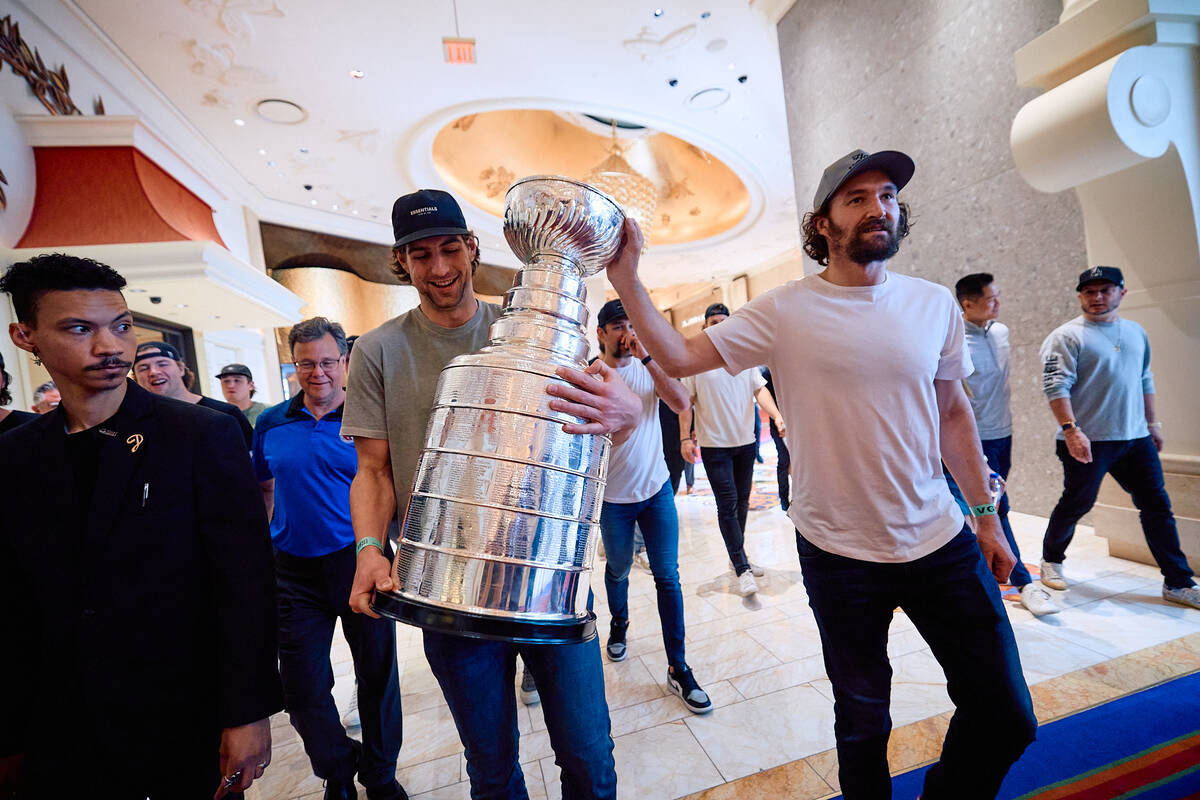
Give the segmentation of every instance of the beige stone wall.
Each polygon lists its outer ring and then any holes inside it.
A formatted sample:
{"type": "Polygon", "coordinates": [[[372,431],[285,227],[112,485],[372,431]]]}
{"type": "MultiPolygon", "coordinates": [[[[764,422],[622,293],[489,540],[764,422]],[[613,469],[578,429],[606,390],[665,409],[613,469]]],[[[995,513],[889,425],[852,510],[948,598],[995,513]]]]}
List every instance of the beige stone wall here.
{"type": "Polygon", "coordinates": [[[1016,112],[1038,92],[1017,87],[1012,53],[1057,22],[1062,0],[810,0],[795,5],[778,26],[798,201],[807,209],[824,166],[853,149],[901,149],[914,157],[918,171],[902,195],[913,209],[913,230],[893,263],[894,269],[951,286],[965,273],[984,271],[994,273],[1002,293],[1001,319],[1012,328],[1013,355],[1014,467],[1011,483],[1012,505],[1022,512],[1048,514],[1061,488],[1061,468],[1053,452],[1053,422],[1040,390],[1039,344],[1051,329],[1079,312],[1072,281],[1087,266],[1082,217],[1074,191],[1048,195],[1033,190],[1016,173],[1009,147],[1009,130],[1016,112]]]}

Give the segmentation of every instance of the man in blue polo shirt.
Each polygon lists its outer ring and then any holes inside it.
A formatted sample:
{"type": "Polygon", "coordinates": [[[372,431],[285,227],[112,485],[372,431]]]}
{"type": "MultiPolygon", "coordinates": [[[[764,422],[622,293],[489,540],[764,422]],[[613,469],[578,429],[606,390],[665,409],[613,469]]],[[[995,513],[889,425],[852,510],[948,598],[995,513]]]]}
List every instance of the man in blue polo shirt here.
{"type": "Polygon", "coordinates": [[[287,711],[304,744],[315,775],[326,780],[325,798],[358,798],[354,782],[356,772],[370,800],[402,800],[408,796],[395,778],[402,726],[393,622],[351,613],[348,600],[356,566],[355,541],[349,509],[349,488],[358,466],[354,444],[341,436],[348,347],[343,327],[320,316],[295,325],[288,335],[301,392],[297,396],[260,414],[254,437],[254,463],[271,519],[271,536],[275,547],[280,626],[279,656],[287,711]],[[339,617],[354,661],[363,740],[361,745],[346,734],[331,694],[334,679],[329,656],[334,624],[339,617]]]}

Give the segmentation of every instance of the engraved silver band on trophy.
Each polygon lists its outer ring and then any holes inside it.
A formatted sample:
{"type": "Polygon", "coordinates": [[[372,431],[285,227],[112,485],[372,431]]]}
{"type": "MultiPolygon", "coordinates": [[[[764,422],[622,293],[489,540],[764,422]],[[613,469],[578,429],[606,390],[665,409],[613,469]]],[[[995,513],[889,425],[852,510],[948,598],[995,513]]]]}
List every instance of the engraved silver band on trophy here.
{"type": "Polygon", "coordinates": [[[559,366],[585,367],[587,350],[584,278],[602,270],[619,246],[625,215],[612,199],[585,183],[554,176],[531,176],[516,182],[507,192],[504,227],[507,242],[525,266],[505,295],[502,316],[491,326],[489,344],[476,353],[456,357],[442,370],[393,566],[394,592],[377,592],[373,605],[380,614],[425,628],[470,636],[522,642],[559,643],[585,641],[595,636],[595,616],[584,606],[599,530],[599,520],[611,438],[563,433],[562,424],[579,420],[551,409],[545,388],[559,366]]]}

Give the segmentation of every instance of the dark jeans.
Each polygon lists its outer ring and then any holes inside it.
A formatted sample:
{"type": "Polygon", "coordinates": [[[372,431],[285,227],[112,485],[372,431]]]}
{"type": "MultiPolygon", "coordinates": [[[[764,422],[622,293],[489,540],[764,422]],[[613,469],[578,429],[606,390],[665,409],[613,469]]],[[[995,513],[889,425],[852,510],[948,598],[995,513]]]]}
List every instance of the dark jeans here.
{"type": "Polygon", "coordinates": [[[598,639],[570,645],[522,645],[457,636],[424,630],[424,652],[445,696],[465,750],[472,800],[529,800],[518,758],[518,722],[514,687],[517,654],[537,684],[549,738],[561,773],[563,800],[616,798],[616,774],[598,639]]]}
{"type": "Polygon", "coordinates": [[[898,606],[905,611],[929,646],[947,676],[947,690],[956,707],[939,760],[926,774],[922,800],[994,798],[1007,771],[1034,738],[1037,725],[1014,638],[996,583],[969,528],[965,526],[953,540],[935,552],[909,563],[866,562],[831,554],[816,547],[797,532],[797,545],[805,585],[821,636],[823,656],[835,697],[835,729],[841,786],[845,800],[885,800],[892,797],[886,750],[891,724],[889,709],[891,669],[887,652],[888,627],[898,606]]]}
{"type": "Polygon", "coordinates": [[[1167,588],[1181,588],[1194,585],[1193,573],[1181,548],[1175,521],[1164,485],[1161,464],[1151,436],[1133,440],[1091,442],[1092,463],[1083,464],[1071,456],[1064,441],[1059,440],[1056,445],[1057,454],[1064,467],[1064,491],[1049,519],[1043,543],[1043,560],[1061,564],[1073,536],[1076,523],[1094,506],[1104,475],[1109,473],[1130,496],[1140,515],[1141,524],[1149,548],[1163,575],[1167,588]]]}
{"type": "Polygon", "coordinates": [[[628,621],[628,578],[634,554],[634,537],[635,523],[640,528],[655,584],[664,645],[669,665],[681,668],[686,666],[684,640],[685,632],[683,603],[678,571],[678,520],[670,483],[666,482],[658,492],[647,500],[636,503],[603,503],[600,523],[607,559],[605,574],[606,595],[613,621],[628,621]]]}
{"type": "Polygon", "coordinates": [[[704,467],[715,496],[718,515],[718,525],[735,572],[739,575],[750,569],[744,549],[744,535],[755,460],[755,446],[753,442],[739,447],[701,447],[701,453],[704,467]]]}
{"type": "MultiPolygon", "coordinates": [[[[1032,582],[1032,577],[1022,560],[1008,517],[1010,507],[1006,491],[999,499],[997,509],[1002,529],[1016,560],[1016,564],[1008,581],[1010,585],[1020,588],[1032,582]]],[[[982,449],[990,468],[1007,480],[1011,467],[1012,436],[996,439],[981,440],[982,449]]],[[[962,496],[961,491],[954,479],[943,466],[945,476],[952,494],[965,514],[970,514],[970,507],[962,496]]]]}
{"type": "Polygon", "coordinates": [[[316,777],[347,782],[358,772],[360,783],[373,788],[393,781],[402,740],[402,717],[393,621],[353,613],[347,605],[357,561],[353,545],[340,550],[317,558],[301,558],[276,550],[276,567],[280,628],[280,667],[286,706],[291,722],[300,735],[316,777]],[[360,759],[341,722],[331,692],[335,681],[329,657],[335,622],[339,618],[354,662],[363,745],[360,759]]]}
{"type": "Polygon", "coordinates": [[[789,482],[790,462],[790,453],[784,438],[780,434],[773,419],[769,423],[769,430],[777,451],[777,478],[781,507],[786,512],[790,505],[790,486],[789,482]]]}

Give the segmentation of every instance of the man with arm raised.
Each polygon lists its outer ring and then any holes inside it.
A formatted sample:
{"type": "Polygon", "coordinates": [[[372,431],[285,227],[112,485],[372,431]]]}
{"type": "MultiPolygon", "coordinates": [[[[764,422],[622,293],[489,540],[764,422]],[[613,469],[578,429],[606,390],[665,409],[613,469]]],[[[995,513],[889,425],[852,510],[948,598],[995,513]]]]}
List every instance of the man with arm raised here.
{"type": "Polygon", "coordinates": [[[783,415],[805,445],[793,455],[792,517],[807,592],[821,635],[827,673],[833,685],[841,787],[847,800],[891,796],[886,750],[890,729],[887,630],[897,606],[909,614],[948,677],[948,691],[957,708],[939,761],[926,774],[923,799],[994,796],[1007,770],[1034,737],[1036,723],[1013,635],[995,580],[1006,580],[1015,562],[989,500],[986,465],[961,379],[971,373],[960,312],[947,289],[886,269],[908,229],[908,210],[897,195],[915,171],[910,157],[898,152],[857,150],[826,168],[804,226],[806,253],[828,268],[755,298],[722,323],[686,340],[659,316],[636,275],[642,235],[628,223],[624,245],[607,272],[647,350],[670,375],[680,377],[722,367],[732,373],[765,363],[773,375],[783,415]],[[977,517],[978,535],[965,526],[940,471],[939,458],[950,468],[977,517]]]}

